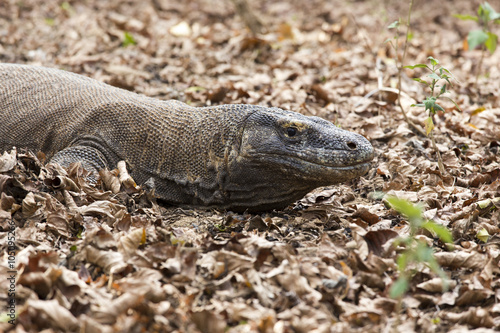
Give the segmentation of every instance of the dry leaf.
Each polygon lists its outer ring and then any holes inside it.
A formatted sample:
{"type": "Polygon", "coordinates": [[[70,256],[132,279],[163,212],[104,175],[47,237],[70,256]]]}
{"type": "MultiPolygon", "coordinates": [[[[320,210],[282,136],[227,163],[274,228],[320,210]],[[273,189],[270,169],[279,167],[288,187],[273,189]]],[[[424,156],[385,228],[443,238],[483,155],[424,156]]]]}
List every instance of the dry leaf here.
{"type": "Polygon", "coordinates": [[[15,166],[17,162],[16,156],[17,152],[15,148],[9,152],[5,151],[1,157],[0,155],[0,172],[6,172],[12,170],[15,166]]]}

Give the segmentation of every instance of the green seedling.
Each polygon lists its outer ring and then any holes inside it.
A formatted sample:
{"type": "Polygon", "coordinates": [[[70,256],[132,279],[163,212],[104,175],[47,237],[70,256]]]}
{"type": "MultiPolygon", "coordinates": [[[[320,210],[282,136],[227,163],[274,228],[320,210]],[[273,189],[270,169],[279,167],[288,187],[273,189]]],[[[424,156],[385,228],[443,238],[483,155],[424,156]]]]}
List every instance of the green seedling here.
{"type": "Polygon", "coordinates": [[[128,32],[124,32],[122,44],[122,47],[126,47],[130,45],[136,45],[137,43],[135,39],[132,34],[128,32]]]}
{"type": "Polygon", "coordinates": [[[438,100],[446,99],[452,102],[459,111],[460,109],[456,102],[449,97],[443,95],[448,93],[447,87],[453,86],[450,80],[454,78],[453,77],[450,71],[444,67],[440,65],[438,60],[432,57],[427,57],[430,62],[430,66],[423,64],[419,64],[403,67],[410,69],[422,68],[426,69],[430,72],[426,77],[430,79],[414,78],[412,79],[427,86],[430,90],[430,95],[425,98],[422,103],[414,104],[410,105],[413,107],[424,107],[428,113],[428,117],[425,122],[425,134],[431,139],[433,147],[438,157],[438,164],[441,174],[445,174],[445,170],[442,161],[440,153],[436,145],[432,132],[434,128],[433,116],[434,116],[438,110],[444,112],[445,110],[438,102],[438,100]],[[442,85],[440,81],[445,81],[442,85]]]}
{"type": "Polygon", "coordinates": [[[404,249],[398,257],[397,262],[399,277],[392,285],[389,292],[392,298],[399,299],[408,291],[411,278],[416,274],[416,267],[424,265],[441,278],[443,282],[443,291],[447,290],[449,285],[448,278],[443,270],[439,265],[434,256],[434,250],[423,241],[416,238],[418,232],[424,229],[426,230],[443,242],[451,244],[453,241],[450,231],[445,227],[430,220],[425,219],[423,215],[423,207],[419,204],[414,204],[406,200],[391,196],[387,196],[386,200],[389,206],[405,217],[409,223],[410,231],[408,236],[398,238],[395,242],[395,246],[402,246],[404,249]]]}
{"type": "Polygon", "coordinates": [[[500,24],[500,14],[495,11],[487,1],[482,4],[480,4],[477,12],[478,16],[470,15],[455,14],[454,16],[462,20],[471,20],[480,23],[481,29],[478,29],[470,31],[467,38],[468,48],[472,50],[480,46],[482,50],[481,56],[476,75],[476,86],[477,84],[477,80],[481,70],[482,63],[486,48],[492,55],[495,51],[498,43],[498,35],[491,31],[493,23],[500,24]]]}

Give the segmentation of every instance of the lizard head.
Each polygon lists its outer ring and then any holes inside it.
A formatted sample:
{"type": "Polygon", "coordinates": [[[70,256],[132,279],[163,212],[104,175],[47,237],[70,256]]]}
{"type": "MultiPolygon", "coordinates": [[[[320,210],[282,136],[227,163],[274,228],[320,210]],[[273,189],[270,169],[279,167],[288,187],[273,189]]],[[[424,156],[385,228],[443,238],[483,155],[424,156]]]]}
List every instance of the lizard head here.
{"type": "Polygon", "coordinates": [[[256,203],[255,211],[283,207],[299,199],[315,188],[347,181],[364,174],[369,170],[374,154],[373,148],[367,139],[358,134],[343,130],[322,118],[305,116],[298,113],[274,108],[259,108],[246,118],[238,147],[237,156],[228,167],[231,185],[228,189],[233,204],[240,200],[247,208],[250,203],[256,203]]]}

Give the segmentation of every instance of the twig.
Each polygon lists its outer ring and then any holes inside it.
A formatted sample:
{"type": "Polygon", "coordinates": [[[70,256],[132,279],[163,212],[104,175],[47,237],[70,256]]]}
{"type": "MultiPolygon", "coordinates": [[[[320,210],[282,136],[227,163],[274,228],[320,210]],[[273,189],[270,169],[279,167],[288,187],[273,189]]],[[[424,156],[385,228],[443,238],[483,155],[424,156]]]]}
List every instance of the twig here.
{"type": "MultiPolygon", "coordinates": [[[[425,132],[422,128],[411,121],[407,116],[406,112],[403,107],[401,103],[401,98],[402,74],[403,67],[407,51],[409,39],[410,24],[412,8],[413,4],[413,0],[410,0],[410,4],[408,13],[407,26],[403,54],[398,71],[398,103],[402,113],[405,120],[409,125],[409,126],[414,128],[421,136],[427,136],[425,132]]],[[[396,56],[397,58],[397,53],[396,56]]]]}
{"type": "Polygon", "coordinates": [[[445,175],[446,171],[445,170],[440,152],[436,144],[432,131],[429,133],[429,137],[431,140],[432,145],[434,150],[435,150],[438,160],[438,165],[441,175],[445,175]]]}
{"type": "Polygon", "coordinates": [[[481,50],[481,55],[480,60],[478,66],[476,70],[475,84],[473,85],[477,88],[478,86],[478,79],[480,75],[481,71],[482,64],[484,57],[485,51],[485,47],[483,43],[481,50]]]}

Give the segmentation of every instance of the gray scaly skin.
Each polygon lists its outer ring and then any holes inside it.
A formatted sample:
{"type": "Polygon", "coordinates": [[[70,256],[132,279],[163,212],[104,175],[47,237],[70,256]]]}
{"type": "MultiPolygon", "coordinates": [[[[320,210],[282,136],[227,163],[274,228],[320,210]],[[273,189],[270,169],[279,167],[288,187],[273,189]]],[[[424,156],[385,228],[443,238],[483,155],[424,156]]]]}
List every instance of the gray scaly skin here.
{"type": "Polygon", "coordinates": [[[371,144],[360,135],[340,129],[326,120],[276,108],[248,105],[223,105],[211,107],[192,107],[175,100],[162,101],[117,88],[83,76],[60,70],[24,65],[0,64],[0,150],[9,149],[14,146],[44,152],[52,161],[65,165],[80,160],[86,168],[95,171],[105,167],[114,168],[119,160],[125,160],[132,176],[140,184],[153,182],[156,196],[172,204],[197,207],[213,207],[222,209],[260,211],[283,208],[318,187],[348,181],[367,172],[374,154],[371,144]]]}

